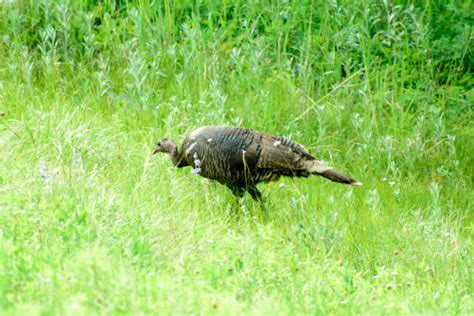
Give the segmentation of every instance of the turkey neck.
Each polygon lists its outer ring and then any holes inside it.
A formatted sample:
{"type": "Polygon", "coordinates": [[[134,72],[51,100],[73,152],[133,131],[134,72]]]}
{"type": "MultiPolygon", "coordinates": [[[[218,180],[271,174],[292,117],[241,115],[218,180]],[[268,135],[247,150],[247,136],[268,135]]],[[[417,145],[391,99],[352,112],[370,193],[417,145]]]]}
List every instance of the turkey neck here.
{"type": "Polygon", "coordinates": [[[175,147],[172,152],[167,155],[169,155],[171,159],[173,164],[177,167],[181,167],[181,166],[183,163],[182,155],[179,152],[177,148],[178,147],[175,147]]]}

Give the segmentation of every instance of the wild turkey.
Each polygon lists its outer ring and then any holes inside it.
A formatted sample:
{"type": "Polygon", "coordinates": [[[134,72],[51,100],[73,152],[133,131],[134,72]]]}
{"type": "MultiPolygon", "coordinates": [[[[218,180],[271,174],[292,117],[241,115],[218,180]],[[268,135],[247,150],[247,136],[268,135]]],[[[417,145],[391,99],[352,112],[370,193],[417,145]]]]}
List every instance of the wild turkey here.
{"type": "Polygon", "coordinates": [[[269,182],[277,180],[282,176],[297,177],[307,177],[314,174],[324,177],[332,181],[356,186],[362,183],[335,171],[330,167],[317,160],[302,146],[285,137],[272,136],[245,128],[225,126],[204,126],[193,131],[184,141],[180,149],[172,139],[164,138],[156,144],[153,154],[160,152],[168,154],[175,166],[179,168],[189,166],[193,167],[192,172],[207,178],[215,180],[229,187],[236,196],[242,197],[247,190],[254,200],[261,200],[261,194],[256,186],[260,182],[269,182]]]}

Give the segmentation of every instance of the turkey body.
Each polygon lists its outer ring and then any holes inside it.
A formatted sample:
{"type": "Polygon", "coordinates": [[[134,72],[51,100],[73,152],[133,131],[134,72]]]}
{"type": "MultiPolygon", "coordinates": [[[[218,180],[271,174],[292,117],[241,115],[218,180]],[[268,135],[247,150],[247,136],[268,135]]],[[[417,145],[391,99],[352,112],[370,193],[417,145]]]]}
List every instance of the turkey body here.
{"type": "Polygon", "coordinates": [[[179,167],[191,166],[195,169],[195,173],[209,179],[215,180],[229,187],[235,195],[241,197],[247,190],[254,199],[260,199],[261,195],[256,186],[259,182],[268,182],[278,180],[281,176],[298,177],[307,177],[313,174],[320,175],[336,182],[354,185],[361,185],[357,181],[336,172],[315,158],[302,146],[284,137],[267,135],[253,130],[239,127],[223,126],[204,126],[192,132],[184,141],[180,149],[176,150],[175,165],[179,167]]]}

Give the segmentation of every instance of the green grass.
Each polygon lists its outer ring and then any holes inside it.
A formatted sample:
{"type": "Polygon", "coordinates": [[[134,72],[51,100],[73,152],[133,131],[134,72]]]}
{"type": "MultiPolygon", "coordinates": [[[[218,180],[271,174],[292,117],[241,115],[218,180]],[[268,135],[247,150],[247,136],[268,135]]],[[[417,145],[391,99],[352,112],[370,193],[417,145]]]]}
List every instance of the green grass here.
{"type": "Polygon", "coordinates": [[[0,111],[6,114],[0,117],[0,314],[219,314],[474,314],[473,115],[473,10],[471,1],[436,4],[431,2],[311,1],[246,4],[242,1],[201,1],[197,4],[160,2],[68,1],[4,1],[0,3],[0,111]],[[176,168],[163,156],[151,156],[155,140],[168,135],[181,142],[187,133],[204,124],[239,125],[278,135],[285,135],[305,145],[313,154],[365,184],[356,188],[334,184],[321,178],[288,179],[262,186],[267,213],[247,196],[238,203],[227,188],[176,168]]]}

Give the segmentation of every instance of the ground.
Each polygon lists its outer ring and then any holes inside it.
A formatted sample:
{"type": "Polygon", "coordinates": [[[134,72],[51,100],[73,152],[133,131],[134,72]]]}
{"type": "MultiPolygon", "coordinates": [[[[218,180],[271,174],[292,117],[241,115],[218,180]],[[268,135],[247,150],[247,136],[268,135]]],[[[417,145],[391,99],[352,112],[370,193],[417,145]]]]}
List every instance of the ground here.
{"type": "Polygon", "coordinates": [[[201,5],[106,2],[102,5],[85,2],[9,1],[0,4],[0,113],[0,209],[0,313],[4,315],[45,314],[257,314],[473,314],[474,293],[473,154],[472,26],[468,6],[396,5],[389,3],[304,1],[299,4],[224,5],[205,0],[201,5]],[[205,124],[238,125],[288,137],[304,145],[315,156],[365,184],[360,187],[341,186],[321,178],[287,179],[261,186],[266,212],[247,195],[240,203],[227,188],[190,173],[190,169],[176,169],[164,155],[152,155],[154,143],[167,135],[180,143],[189,132],[205,124]]]}

